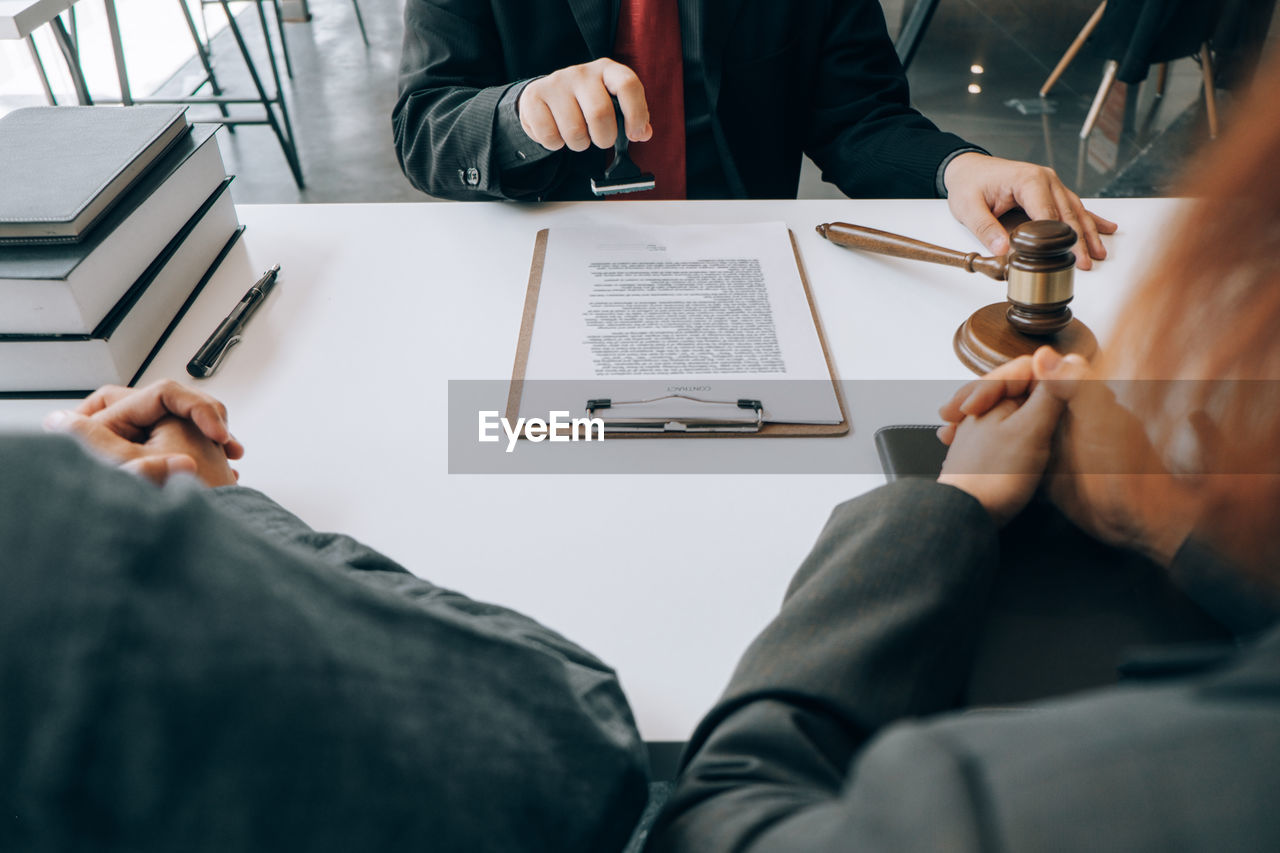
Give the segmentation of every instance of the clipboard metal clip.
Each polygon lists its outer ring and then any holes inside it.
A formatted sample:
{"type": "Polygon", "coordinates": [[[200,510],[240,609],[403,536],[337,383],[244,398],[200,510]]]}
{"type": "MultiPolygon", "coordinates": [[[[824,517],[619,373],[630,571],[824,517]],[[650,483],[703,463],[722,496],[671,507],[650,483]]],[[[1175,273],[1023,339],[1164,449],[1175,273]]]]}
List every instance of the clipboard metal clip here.
{"type": "Polygon", "coordinates": [[[632,406],[644,406],[669,400],[678,400],[691,403],[733,408],[744,413],[742,417],[724,415],[701,417],[624,416],[603,418],[606,429],[621,432],[685,432],[692,433],[715,432],[737,432],[744,433],[759,432],[764,424],[764,406],[760,400],[743,398],[733,401],[704,399],[681,394],[669,394],[644,400],[624,401],[615,401],[609,398],[589,399],[586,404],[586,410],[589,417],[596,417],[601,410],[615,410],[619,407],[632,406]]]}

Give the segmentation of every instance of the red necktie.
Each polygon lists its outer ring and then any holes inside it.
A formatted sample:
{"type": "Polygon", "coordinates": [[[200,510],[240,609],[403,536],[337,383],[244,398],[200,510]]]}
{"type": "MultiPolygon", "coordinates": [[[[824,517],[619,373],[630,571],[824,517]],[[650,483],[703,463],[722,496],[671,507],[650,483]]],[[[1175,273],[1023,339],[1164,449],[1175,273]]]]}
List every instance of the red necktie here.
{"type": "Polygon", "coordinates": [[[686,177],[685,122],[683,92],[683,61],[678,0],[621,0],[621,4],[613,59],[635,70],[644,88],[654,134],[650,142],[630,144],[629,151],[639,167],[656,175],[656,189],[632,197],[651,199],[683,199],[687,198],[686,177]]]}

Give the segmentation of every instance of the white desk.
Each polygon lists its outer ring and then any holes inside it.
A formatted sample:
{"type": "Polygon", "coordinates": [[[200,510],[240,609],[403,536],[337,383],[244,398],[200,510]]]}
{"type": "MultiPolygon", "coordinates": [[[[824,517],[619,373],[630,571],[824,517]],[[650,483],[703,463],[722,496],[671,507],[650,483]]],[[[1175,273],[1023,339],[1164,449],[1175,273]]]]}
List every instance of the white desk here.
{"type": "MultiPolygon", "coordinates": [[[[241,482],[262,489],[316,527],[352,533],[437,583],[525,611],[588,647],[617,669],[648,740],[684,740],[723,687],[742,649],[776,611],[787,582],[836,503],[882,483],[881,475],[449,475],[445,422],[448,379],[509,379],[535,233],[539,228],[583,221],[726,223],[783,219],[794,230],[842,379],[935,379],[957,384],[970,378],[951,351],[952,332],[976,307],[1003,298],[1003,286],[957,270],[854,253],[825,242],[812,229],[820,222],[844,220],[904,233],[954,248],[981,249],[939,201],[789,201],[785,202],[632,202],[545,206],[478,204],[243,206],[238,209],[248,230],[143,377],[185,379],[184,363],[264,268],[281,263],[281,283],[215,376],[199,385],[229,404],[233,431],[247,444],[241,482]],[[893,322],[910,314],[911,330],[893,322]]],[[[1123,293],[1176,201],[1102,200],[1091,205],[1123,226],[1108,242],[1115,258],[1076,278],[1075,312],[1104,340],[1123,293]]],[[[822,453],[871,455],[872,432],[886,423],[935,420],[938,400],[909,400],[890,412],[851,408],[855,432],[840,439],[773,439],[807,443],[822,453]]],[[[689,440],[607,442],[607,460],[638,453],[659,462],[689,440]]],[[[0,425],[33,427],[56,401],[0,402],[0,425]]],[[[703,440],[706,452],[749,463],[761,440],[703,440]]]]}
{"type": "Polygon", "coordinates": [[[0,0],[0,39],[24,39],[40,26],[50,22],[73,5],[77,0],[0,0]]]}

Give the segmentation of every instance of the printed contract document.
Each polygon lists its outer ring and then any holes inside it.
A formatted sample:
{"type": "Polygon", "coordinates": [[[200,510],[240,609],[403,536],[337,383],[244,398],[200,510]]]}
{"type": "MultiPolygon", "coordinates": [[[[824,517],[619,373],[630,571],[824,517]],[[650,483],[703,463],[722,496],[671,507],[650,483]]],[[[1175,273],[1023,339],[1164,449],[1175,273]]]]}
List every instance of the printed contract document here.
{"type": "Polygon", "coordinates": [[[801,424],[839,424],[842,416],[817,324],[801,275],[789,231],[781,222],[756,224],[554,228],[549,231],[524,368],[520,415],[541,416],[554,409],[582,413],[591,399],[627,405],[627,416],[650,415],[674,419],[712,416],[708,404],[735,407],[739,399],[760,400],[765,421],[801,424]],[[551,399],[570,386],[581,399],[551,399]]]}

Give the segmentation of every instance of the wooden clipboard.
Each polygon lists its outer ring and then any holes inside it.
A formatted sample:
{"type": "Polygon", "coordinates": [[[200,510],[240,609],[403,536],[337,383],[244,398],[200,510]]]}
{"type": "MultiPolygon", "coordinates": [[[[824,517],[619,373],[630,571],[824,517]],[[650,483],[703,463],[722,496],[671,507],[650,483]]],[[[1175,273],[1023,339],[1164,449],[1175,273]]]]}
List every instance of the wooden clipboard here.
{"type": "MultiPolygon", "coordinates": [[[[706,438],[799,436],[806,437],[841,436],[849,433],[850,427],[847,411],[821,321],[812,294],[794,233],[788,230],[800,278],[819,340],[841,416],[838,424],[803,424],[767,422],[756,432],[621,432],[607,433],[609,438],[706,438]]],[[[518,416],[544,267],[550,229],[542,229],[537,233],[505,416],[513,423],[518,416]]]]}

